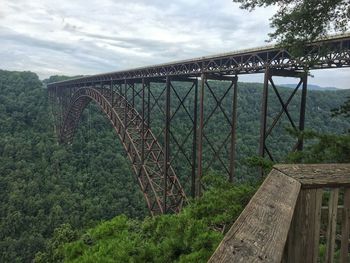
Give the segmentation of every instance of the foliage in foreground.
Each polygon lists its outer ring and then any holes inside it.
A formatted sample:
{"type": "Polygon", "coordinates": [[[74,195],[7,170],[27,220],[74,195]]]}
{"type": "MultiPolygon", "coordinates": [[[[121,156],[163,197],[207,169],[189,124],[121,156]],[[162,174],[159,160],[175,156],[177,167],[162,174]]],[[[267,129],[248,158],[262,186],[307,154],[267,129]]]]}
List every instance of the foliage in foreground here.
{"type": "Polygon", "coordinates": [[[193,202],[178,215],[163,215],[152,218],[147,218],[142,221],[130,219],[124,215],[120,215],[109,221],[105,221],[81,235],[79,239],[72,241],[77,235],[75,231],[65,225],[55,231],[54,237],[51,241],[47,253],[38,253],[34,262],[55,262],[59,261],[72,262],[206,262],[217,246],[232,222],[236,219],[248,202],[255,191],[257,187],[247,184],[236,186],[230,184],[216,176],[207,178],[207,190],[200,199],[193,202]]]}
{"type": "Polygon", "coordinates": [[[306,141],[313,141],[313,143],[306,146],[303,152],[299,152],[291,153],[288,157],[288,161],[294,163],[350,163],[350,133],[340,134],[342,135],[330,134],[323,134],[312,131],[308,131],[304,133],[304,137],[306,141]]]}
{"type": "Polygon", "coordinates": [[[242,8],[245,9],[252,10],[257,7],[266,7],[271,6],[278,7],[277,11],[270,19],[271,23],[270,25],[275,31],[269,34],[271,40],[277,40],[280,44],[289,45],[295,48],[303,46],[307,42],[313,41],[318,38],[323,37],[329,32],[344,32],[349,29],[350,13],[350,2],[347,0],[278,0],[233,0],[233,2],[240,3],[242,8]]]}

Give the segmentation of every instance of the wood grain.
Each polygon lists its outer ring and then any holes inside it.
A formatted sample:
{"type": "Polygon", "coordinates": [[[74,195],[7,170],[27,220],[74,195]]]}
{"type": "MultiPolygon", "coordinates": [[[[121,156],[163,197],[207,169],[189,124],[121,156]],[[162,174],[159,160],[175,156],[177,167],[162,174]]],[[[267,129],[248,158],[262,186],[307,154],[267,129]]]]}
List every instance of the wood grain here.
{"type": "Polygon", "coordinates": [[[335,242],[336,231],[337,215],[337,210],[339,193],[339,189],[337,188],[332,190],[331,190],[329,202],[329,214],[328,219],[326,249],[325,258],[325,262],[329,263],[333,263],[334,262],[335,242]]]}
{"type": "Polygon", "coordinates": [[[341,257],[340,262],[343,263],[347,263],[350,261],[349,256],[349,244],[350,224],[350,188],[346,188],[344,194],[344,206],[342,220],[341,244],[341,248],[340,257],[341,257]]]}
{"type": "Polygon", "coordinates": [[[350,164],[280,164],[273,167],[273,168],[297,180],[302,184],[302,188],[310,188],[331,187],[350,186],[350,164]]]}
{"type": "Polygon", "coordinates": [[[285,262],[295,263],[293,262],[304,263],[302,262],[308,263],[317,262],[318,258],[321,213],[322,193],[322,189],[302,189],[298,198],[294,213],[293,218],[288,237],[288,243],[285,262]]]}
{"type": "Polygon", "coordinates": [[[264,182],[226,235],[208,262],[251,262],[249,263],[260,262],[279,263],[281,262],[294,210],[301,187],[301,184],[297,181],[274,169],[267,177],[264,182]]]}

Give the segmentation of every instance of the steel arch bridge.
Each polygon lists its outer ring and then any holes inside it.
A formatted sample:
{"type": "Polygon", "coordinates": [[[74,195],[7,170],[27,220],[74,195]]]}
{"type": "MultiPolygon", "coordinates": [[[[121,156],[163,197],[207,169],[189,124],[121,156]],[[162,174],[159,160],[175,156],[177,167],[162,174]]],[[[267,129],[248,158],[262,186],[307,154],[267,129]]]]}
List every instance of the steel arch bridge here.
{"type": "MultiPolygon", "coordinates": [[[[111,123],[124,147],[148,207],[152,215],[180,211],[187,200],[188,191],[194,197],[200,195],[202,187],[201,182],[202,175],[216,163],[221,165],[230,182],[235,181],[237,100],[237,82],[239,74],[261,73],[265,74],[260,115],[260,132],[259,155],[274,160],[274,156],[269,147],[267,140],[284,114],[295,131],[304,131],[308,70],[332,68],[341,68],[350,66],[350,34],[343,34],[320,40],[305,46],[303,56],[293,57],[287,49],[271,46],[147,67],[84,77],[49,84],[48,89],[54,113],[60,143],[71,143],[81,115],[86,106],[92,101],[98,104],[111,123]],[[274,75],[295,78],[300,80],[286,101],[282,98],[273,80],[274,75]],[[225,139],[219,143],[213,143],[212,133],[207,128],[214,115],[222,118],[227,126],[225,139]],[[272,89],[281,108],[271,122],[267,122],[267,111],[269,106],[268,93],[272,89]],[[288,110],[288,106],[299,90],[301,97],[298,121],[294,120],[288,110]],[[178,156],[182,156],[182,160],[187,165],[186,176],[177,177],[174,166],[178,156]],[[175,121],[181,110],[187,121],[180,123],[175,121]],[[176,136],[175,130],[181,130],[184,134],[181,142],[176,136]],[[209,98],[215,103],[209,110],[206,102],[209,98]],[[215,86],[210,80],[221,81],[221,88],[215,86]],[[156,129],[155,120],[161,128],[156,129]],[[157,116],[157,120],[152,119],[153,114],[157,116]],[[177,83],[181,83],[181,88],[177,87],[177,83]],[[204,146],[207,151],[204,155],[204,146]]],[[[300,137],[291,148],[291,151],[303,150],[303,141],[300,137]]]]}

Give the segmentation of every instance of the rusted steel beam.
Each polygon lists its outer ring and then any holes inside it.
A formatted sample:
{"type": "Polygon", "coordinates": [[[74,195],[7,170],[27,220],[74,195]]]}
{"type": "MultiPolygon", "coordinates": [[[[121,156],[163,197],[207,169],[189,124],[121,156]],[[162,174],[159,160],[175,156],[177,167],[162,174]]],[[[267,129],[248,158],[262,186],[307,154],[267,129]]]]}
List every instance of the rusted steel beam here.
{"type": "Polygon", "coordinates": [[[203,171],[202,154],[203,156],[203,143],[204,135],[203,137],[204,121],[204,96],[206,79],[206,75],[202,73],[201,78],[200,94],[199,109],[199,121],[200,121],[198,129],[198,166],[196,182],[196,187],[197,187],[196,191],[196,195],[198,198],[201,194],[202,187],[201,182],[202,175],[203,171]]]}
{"type": "MultiPolygon", "coordinates": [[[[307,88],[307,74],[304,74],[304,75],[301,79],[303,82],[301,100],[300,110],[299,125],[299,131],[302,132],[304,131],[305,125],[305,118],[306,106],[307,88]]],[[[297,150],[300,151],[303,149],[303,137],[299,137],[298,140],[298,145],[297,150]]]]}
{"type": "MultiPolygon", "coordinates": [[[[268,88],[270,75],[269,70],[267,67],[265,72],[264,79],[263,89],[262,100],[261,108],[260,129],[260,135],[259,156],[263,158],[264,158],[265,154],[265,147],[266,135],[265,137],[267,125],[266,123],[267,121],[267,115],[268,95],[268,88]]],[[[262,175],[262,170],[261,173],[262,175]]]]}
{"type": "Polygon", "coordinates": [[[237,94],[238,90],[237,82],[237,78],[236,78],[232,81],[234,81],[233,90],[232,111],[232,118],[231,133],[230,162],[230,168],[229,181],[232,183],[234,181],[235,171],[236,151],[236,142],[237,122],[237,94]]]}
{"type": "MultiPolygon", "coordinates": [[[[112,107],[111,100],[111,89],[103,87],[84,87],[78,89],[72,97],[71,102],[66,111],[65,118],[62,122],[61,137],[61,142],[68,142],[73,139],[74,133],[80,117],[83,110],[91,101],[95,101],[106,115],[112,124],[119,137],[131,163],[151,214],[154,215],[167,212],[172,213],[177,213],[187,201],[186,196],[178,179],[170,164],[167,165],[167,176],[164,176],[163,164],[166,157],[162,148],[145,122],[145,111],[140,115],[131,105],[124,96],[113,90],[113,96],[116,102],[114,107],[112,107]],[[127,116],[129,116],[127,127],[124,125],[125,111],[127,116]],[[164,193],[167,195],[164,201],[163,197],[164,193]],[[164,182],[166,188],[159,182],[164,182]]],[[[149,85],[145,81],[142,92],[143,104],[142,108],[145,109],[145,91],[149,85]]]]}
{"type": "MultiPolygon", "coordinates": [[[[300,132],[304,131],[305,119],[306,102],[307,82],[307,72],[295,71],[279,70],[266,68],[265,77],[264,81],[262,102],[261,117],[260,137],[259,156],[264,158],[266,153],[271,160],[275,162],[272,151],[268,147],[266,143],[267,138],[270,136],[277,123],[280,121],[283,114],[287,116],[289,122],[295,131],[300,132]],[[300,80],[296,87],[294,89],[291,94],[286,101],[283,100],[273,80],[273,76],[286,77],[299,78],[300,80]],[[270,84],[282,108],[278,114],[273,118],[271,125],[267,128],[267,123],[268,95],[269,84],[270,84]],[[301,102],[299,115],[299,122],[297,126],[293,119],[288,110],[288,106],[301,86],[302,86],[301,102]]],[[[299,136],[297,143],[292,147],[291,152],[293,152],[296,150],[302,150],[303,146],[303,138],[299,136]]],[[[260,169],[260,173],[263,174],[262,169],[260,169]]]]}
{"type": "Polygon", "coordinates": [[[168,184],[168,176],[170,161],[170,118],[171,118],[170,114],[171,92],[171,88],[170,77],[166,77],[166,93],[165,114],[165,128],[164,149],[165,156],[164,161],[164,192],[163,199],[164,197],[163,204],[164,208],[163,209],[166,213],[167,209],[167,206],[168,184]]]}
{"type": "Polygon", "coordinates": [[[164,64],[126,70],[90,76],[49,84],[48,87],[56,86],[63,87],[79,83],[90,83],[104,81],[110,81],[111,78],[116,81],[123,81],[124,79],[133,80],[141,83],[143,78],[153,78],[155,83],[159,78],[164,80],[168,76],[184,76],[199,77],[202,73],[231,75],[240,74],[261,73],[265,72],[266,67],[273,69],[301,70],[310,69],[316,69],[350,67],[350,34],[336,36],[325,40],[321,40],[310,44],[304,48],[303,54],[298,57],[293,57],[288,50],[277,46],[272,46],[209,56],[164,64]]]}
{"type": "Polygon", "coordinates": [[[191,177],[191,194],[192,198],[195,198],[196,194],[196,168],[197,148],[197,121],[198,101],[198,79],[196,79],[195,82],[194,98],[193,113],[193,132],[192,151],[192,158],[191,177]]]}
{"type": "MultiPolygon", "coordinates": [[[[350,34],[311,44],[305,48],[303,56],[293,59],[287,50],[273,47],[224,54],[136,69],[90,76],[56,83],[48,84],[48,90],[57,106],[56,121],[61,142],[72,140],[81,111],[94,99],[108,115],[116,130],[121,136],[122,144],[129,153],[134,170],[144,172],[138,173],[140,185],[152,214],[168,211],[179,211],[186,198],[173,169],[171,153],[183,155],[191,166],[191,194],[197,196],[201,195],[201,178],[214,162],[219,162],[229,176],[230,181],[234,181],[237,102],[237,74],[265,72],[261,120],[259,156],[264,157],[265,153],[273,160],[273,152],[268,149],[266,140],[283,114],[286,114],[292,126],[300,131],[304,130],[307,81],[305,70],[313,69],[350,66],[350,34]],[[230,125],[230,131],[221,144],[211,142],[210,135],[205,133],[205,126],[217,110],[230,125]],[[171,122],[181,107],[188,116],[192,126],[184,141],[176,139],[171,129],[171,122]],[[272,80],[272,76],[299,77],[301,81],[286,102],[284,102],[272,80]],[[270,82],[282,107],[280,113],[274,118],[271,126],[267,128],[268,88],[270,82]],[[165,143],[161,145],[151,131],[151,113],[154,109],[160,111],[165,119],[164,127],[159,136],[165,143]],[[294,122],[288,112],[288,106],[302,83],[303,85],[298,127],[294,122]],[[183,98],[172,84],[179,81],[194,83],[183,98]],[[223,95],[215,89],[210,80],[230,81],[230,85],[223,95]],[[204,110],[204,94],[215,101],[214,109],[207,115],[204,110]],[[221,104],[230,94],[233,89],[232,106],[232,117],[221,104]],[[193,114],[185,102],[193,88],[195,90],[193,114]],[[165,89],[159,94],[149,86],[151,82],[165,84],[165,89]],[[197,77],[201,77],[199,104],[199,126],[197,122],[197,96],[198,88],[197,77]],[[186,155],[185,144],[192,134],[191,156],[186,155]],[[174,94],[173,98],[179,100],[175,110],[170,109],[170,93],[174,94]],[[210,160],[203,160],[203,150],[209,149],[214,157],[210,160]],[[330,57],[320,53],[320,49],[328,46],[330,57]],[[227,161],[222,154],[228,144],[229,157],[227,161]],[[136,90],[138,84],[142,84],[141,91],[136,90]],[[178,150],[171,152],[172,145],[178,150]],[[136,101],[141,99],[141,105],[136,101]],[[312,60],[313,64],[308,63],[312,60]]],[[[303,148],[302,137],[294,147],[299,150],[303,148]]]]}

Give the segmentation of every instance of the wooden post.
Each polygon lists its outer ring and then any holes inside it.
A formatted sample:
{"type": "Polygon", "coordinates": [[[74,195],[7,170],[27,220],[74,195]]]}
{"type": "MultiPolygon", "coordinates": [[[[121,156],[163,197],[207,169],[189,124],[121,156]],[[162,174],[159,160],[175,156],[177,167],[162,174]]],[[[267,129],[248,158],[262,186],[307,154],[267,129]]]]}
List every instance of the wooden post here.
{"type": "Polygon", "coordinates": [[[287,261],[285,261],[291,263],[298,262],[305,262],[316,263],[318,258],[319,248],[319,241],[320,227],[321,213],[322,193],[322,189],[303,189],[300,193],[297,204],[295,208],[294,214],[288,238],[287,261]]]}
{"type": "Polygon", "coordinates": [[[330,198],[329,203],[328,225],[327,230],[327,240],[326,247],[325,262],[329,263],[333,263],[334,262],[335,242],[336,231],[337,215],[337,211],[339,192],[339,188],[337,188],[331,190],[330,198]]]}
{"type": "Polygon", "coordinates": [[[344,205],[342,221],[341,239],[341,243],[340,262],[343,263],[348,263],[350,259],[349,258],[349,244],[350,224],[350,188],[346,188],[344,194],[344,205]]]}

